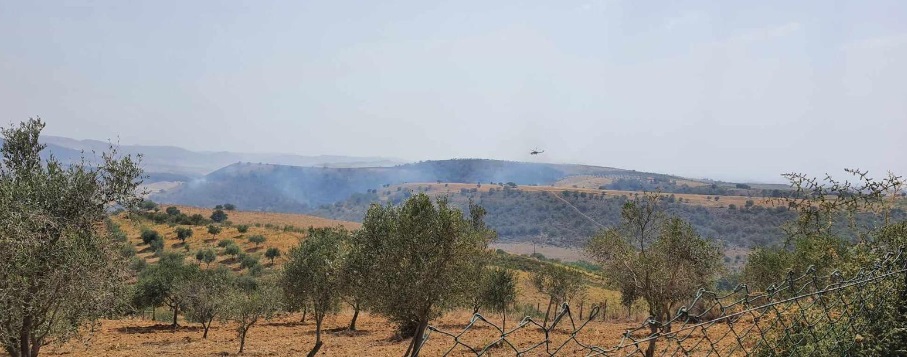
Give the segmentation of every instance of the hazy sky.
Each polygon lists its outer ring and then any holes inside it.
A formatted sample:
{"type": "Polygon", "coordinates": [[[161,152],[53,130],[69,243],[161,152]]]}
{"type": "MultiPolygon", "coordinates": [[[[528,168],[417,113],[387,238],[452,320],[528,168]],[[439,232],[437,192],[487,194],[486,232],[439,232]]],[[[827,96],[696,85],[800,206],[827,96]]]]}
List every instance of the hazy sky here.
{"type": "Polygon", "coordinates": [[[735,180],[778,181],[782,171],[840,172],[845,166],[907,174],[907,1],[639,1],[635,0],[567,1],[279,1],[0,1],[0,113],[3,124],[39,115],[49,123],[46,133],[83,139],[119,138],[121,143],[175,145],[198,150],[389,156],[412,160],[476,157],[594,164],[691,176],[735,180]],[[527,155],[534,146],[547,151],[539,157],[527,155]]]}

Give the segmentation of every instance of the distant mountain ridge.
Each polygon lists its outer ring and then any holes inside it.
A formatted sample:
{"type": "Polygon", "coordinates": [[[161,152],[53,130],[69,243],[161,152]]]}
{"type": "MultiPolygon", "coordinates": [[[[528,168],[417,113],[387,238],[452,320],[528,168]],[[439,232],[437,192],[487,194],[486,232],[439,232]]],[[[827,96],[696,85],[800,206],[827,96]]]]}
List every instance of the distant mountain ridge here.
{"type": "Polygon", "coordinates": [[[306,212],[322,205],[332,204],[348,198],[352,195],[378,189],[383,186],[411,182],[496,183],[513,183],[523,185],[550,185],[563,178],[573,175],[596,175],[612,177],[625,177],[670,179],[674,176],[605,167],[565,164],[531,163],[482,159],[455,159],[451,160],[427,161],[390,167],[346,168],[308,167],[245,163],[232,164],[172,190],[154,195],[152,199],[165,203],[208,206],[229,202],[248,210],[291,212],[306,212]]]}
{"type": "MultiPolygon", "coordinates": [[[[379,157],[358,157],[331,155],[308,156],[278,153],[274,154],[194,151],[172,146],[122,145],[116,146],[121,154],[143,155],[142,166],[151,177],[186,178],[186,179],[200,177],[237,162],[252,162],[298,166],[339,167],[371,167],[392,166],[405,163],[401,160],[379,157]]],[[[100,153],[106,151],[111,145],[107,142],[96,140],[81,140],[52,136],[42,136],[41,141],[48,145],[48,151],[64,162],[80,160],[82,150],[90,160],[93,156],[92,152],[100,153]]]]}

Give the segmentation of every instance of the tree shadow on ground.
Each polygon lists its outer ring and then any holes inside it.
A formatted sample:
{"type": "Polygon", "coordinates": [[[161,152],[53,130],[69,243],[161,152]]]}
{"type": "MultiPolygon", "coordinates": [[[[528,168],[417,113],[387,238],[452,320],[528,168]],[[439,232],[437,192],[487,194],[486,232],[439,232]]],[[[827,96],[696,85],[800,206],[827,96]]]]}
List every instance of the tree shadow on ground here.
{"type": "Polygon", "coordinates": [[[169,332],[186,331],[193,332],[202,330],[201,326],[178,326],[175,328],[168,324],[157,324],[149,326],[129,326],[117,328],[116,331],[120,333],[129,334],[144,334],[162,332],[169,332]]]}

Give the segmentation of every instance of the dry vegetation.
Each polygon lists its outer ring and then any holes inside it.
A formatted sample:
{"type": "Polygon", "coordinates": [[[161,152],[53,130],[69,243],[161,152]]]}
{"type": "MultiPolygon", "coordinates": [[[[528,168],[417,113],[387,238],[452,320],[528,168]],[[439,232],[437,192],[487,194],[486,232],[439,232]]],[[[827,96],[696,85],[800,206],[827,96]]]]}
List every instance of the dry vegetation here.
{"type": "MultiPolygon", "coordinates": [[[[233,225],[222,227],[222,232],[214,236],[208,233],[207,226],[181,226],[192,230],[194,235],[185,241],[189,248],[187,252],[186,246],[177,239],[176,230],[178,226],[171,226],[164,224],[155,224],[146,220],[129,220],[123,213],[113,220],[119,224],[138,252],[139,256],[151,263],[157,259],[150,248],[141,242],[140,233],[143,228],[153,229],[160,233],[165,241],[165,249],[193,253],[202,248],[214,248],[220,239],[232,239],[241,247],[244,252],[259,255],[263,254],[268,247],[275,247],[284,253],[297,244],[306,235],[297,231],[284,229],[287,225],[299,229],[342,226],[352,230],[359,227],[360,223],[334,220],[299,214],[273,213],[238,211],[228,211],[228,219],[233,225]],[[267,241],[257,247],[246,239],[253,235],[263,235],[267,241]],[[238,231],[238,225],[249,225],[248,231],[244,234],[238,231]]],[[[187,215],[198,214],[207,217],[211,215],[212,209],[185,206],[175,206],[187,215]]],[[[216,263],[232,263],[227,255],[218,256],[216,263]]],[[[279,263],[282,258],[277,258],[274,263],[279,263]]]]}
{"type": "MultiPolygon", "coordinates": [[[[97,356],[204,355],[235,355],[238,343],[234,324],[227,322],[214,323],[207,340],[201,338],[201,327],[180,319],[180,328],[172,329],[166,324],[168,311],[157,309],[158,321],[151,320],[149,316],[99,321],[93,332],[86,330],[81,338],[45,349],[47,355],[97,356]]],[[[320,227],[342,225],[349,228],[358,228],[358,223],[328,220],[304,215],[229,211],[229,220],[234,223],[213,238],[204,226],[187,226],[195,233],[187,241],[191,252],[204,247],[213,247],[223,238],[233,239],[245,252],[259,255],[268,247],[275,246],[285,252],[304,238],[306,234],[267,227],[263,225],[305,227],[309,226],[320,227]],[[257,249],[244,238],[258,233],[267,237],[267,242],[257,249]],[[249,230],[244,235],[236,230],[238,224],[249,224],[249,230]]],[[[395,326],[379,316],[367,312],[360,316],[357,332],[345,331],[352,312],[346,307],[342,312],[327,318],[324,327],[328,334],[321,354],[331,356],[361,355],[376,356],[398,356],[405,350],[408,340],[394,341],[395,326]]],[[[588,283],[584,293],[572,302],[574,314],[588,316],[593,304],[607,304],[607,311],[580,333],[581,339],[603,345],[615,345],[626,329],[637,327],[644,317],[641,304],[636,306],[632,318],[627,318],[625,308],[619,306],[619,294],[604,287],[598,276],[581,270],[588,283]]],[[[314,322],[300,323],[300,313],[282,314],[274,319],[262,322],[251,330],[245,355],[292,356],[304,354],[314,344],[314,322]]],[[[132,219],[120,214],[115,220],[139,252],[139,256],[150,262],[158,260],[138,236],[143,228],[156,229],[165,239],[165,250],[183,251],[184,247],[176,238],[175,227],[132,219]]],[[[508,326],[513,327],[525,314],[535,314],[539,321],[549,299],[532,286],[529,272],[517,271],[518,300],[508,316],[508,326]]],[[[470,321],[471,311],[464,309],[449,312],[431,324],[448,331],[458,331],[470,321]]],[[[451,346],[451,340],[436,334],[427,343],[423,354],[429,356],[438,355],[451,346]]],[[[480,326],[468,334],[464,341],[477,345],[495,338],[493,328],[480,326]]],[[[528,329],[515,335],[513,339],[520,345],[527,346],[543,340],[545,335],[539,330],[528,329]]],[[[184,213],[210,215],[211,209],[177,206],[184,213]]],[[[553,334],[552,341],[565,341],[570,331],[563,329],[553,334]]],[[[226,255],[221,255],[215,263],[233,264],[226,255]]],[[[500,315],[489,314],[488,319],[500,323],[500,315]]],[[[278,269],[283,262],[282,258],[274,262],[278,269]]],[[[577,346],[572,345],[570,351],[576,350],[577,346]]]]}
{"type": "MultiPolygon", "coordinates": [[[[676,193],[667,195],[673,195],[677,198],[682,199],[682,203],[707,207],[724,208],[732,204],[742,208],[748,200],[752,200],[755,205],[771,208],[772,204],[769,200],[757,197],[735,196],[722,196],[716,201],[714,195],[685,194],[676,193]]],[[[501,188],[497,185],[483,184],[479,187],[475,184],[449,183],[408,183],[383,189],[394,192],[398,186],[410,190],[417,191],[421,187],[423,192],[430,194],[450,194],[458,192],[462,189],[476,189],[485,193],[492,188],[501,188]]],[[[636,191],[606,190],[592,188],[518,185],[516,189],[531,192],[547,192],[559,194],[566,190],[569,191],[584,192],[588,194],[597,194],[609,196],[631,196],[641,193],[636,191]]]]}
{"type": "MultiPolygon", "coordinates": [[[[564,188],[577,188],[598,189],[599,187],[613,183],[615,179],[611,177],[607,177],[588,175],[577,175],[566,177],[554,183],[552,186],[564,188]]],[[[709,185],[705,182],[686,179],[673,179],[677,185],[686,185],[690,187],[699,187],[709,185]]]]}
{"type": "MultiPolygon", "coordinates": [[[[214,356],[235,355],[238,344],[234,325],[217,323],[212,327],[207,340],[201,339],[201,328],[194,325],[185,325],[175,330],[171,329],[164,323],[138,319],[102,320],[95,332],[60,346],[48,346],[46,356],[214,356]]],[[[319,355],[332,356],[400,356],[407,347],[408,340],[398,342],[391,339],[395,329],[382,318],[368,313],[360,315],[358,325],[359,331],[352,333],[345,330],[352,311],[345,311],[341,314],[328,316],[325,320],[325,329],[329,333],[324,337],[325,345],[319,355]]],[[[250,331],[244,355],[255,356],[298,356],[306,354],[314,343],[314,322],[299,323],[300,314],[284,315],[255,327],[250,331]]],[[[638,322],[612,321],[594,321],[579,334],[579,339],[609,346],[617,344],[626,329],[637,327],[638,322]]],[[[433,323],[444,330],[455,331],[462,328],[470,319],[469,311],[451,312],[433,323]]],[[[452,341],[437,334],[429,338],[422,353],[426,356],[438,356],[452,346],[452,341]]],[[[479,327],[470,332],[463,340],[468,343],[478,345],[494,338],[492,327],[479,327]]],[[[539,330],[528,329],[515,335],[513,339],[519,346],[527,346],[543,340],[545,335],[539,330]]],[[[565,329],[554,332],[551,340],[556,343],[567,339],[569,331],[565,329]]],[[[575,345],[570,345],[567,355],[584,355],[575,345]]],[[[500,317],[490,316],[492,321],[500,324],[500,317]]],[[[508,326],[515,324],[508,317],[508,326]]]]}

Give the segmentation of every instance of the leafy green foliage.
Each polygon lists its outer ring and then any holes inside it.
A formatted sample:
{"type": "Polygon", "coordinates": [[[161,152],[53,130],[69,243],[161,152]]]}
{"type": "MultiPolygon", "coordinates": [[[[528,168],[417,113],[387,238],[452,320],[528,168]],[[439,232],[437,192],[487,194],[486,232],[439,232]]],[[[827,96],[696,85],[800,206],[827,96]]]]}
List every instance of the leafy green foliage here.
{"type": "Polygon", "coordinates": [[[244,233],[243,234],[248,232],[249,226],[247,225],[241,224],[243,225],[238,225],[236,226],[237,232],[242,233],[244,233]]]}
{"type": "Polygon", "coordinates": [[[146,244],[150,245],[152,241],[158,240],[162,239],[161,235],[156,231],[154,230],[145,228],[141,232],[140,237],[143,243],[146,244]]]}
{"type": "Polygon", "coordinates": [[[240,262],[240,269],[251,269],[259,265],[259,260],[256,256],[249,254],[240,254],[239,258],[240,262]]]}
{"type": "Polygon", "coordinates": [[[646,301],[650,314],[660,321],[669,321],[672,313],[680,303],[688,299],[699,287],[710,286],[722,269],[719,249],[699,236],[690,224],[678,218],[665,218],[659,206],[659,199],[653,195],[645,195],[625,204],[622,213],[623,221],[620,226],[610,228],[591,239],[587,247],[587,253],[603,266],[606,276],[628,298],[623,302],[630,304],[638,296],[646,301]]]}
{"type": "Polygon", "coordinates": [[[225,254],[229,255],[235,259],[241,252],[241,250],[239,246],[235,244],[230,244],[232,245],[227,245],[224,249],[225,254]]]}
{"type": "Polygon", "coordinates": [[[216,235],[222,232],[222,228],[219,226],[215,225],[211,224],[213,225],[209,225],[207,228],[208,233],[212,235],[212,237],[216,237],[216,235]]]}
{"type": "Polygon", "coordinates": [[[281,252],[279,248],[275,247],[270,247],[266,250],[265,255],[265,257],[269,259],[271,264],[272,266],[273,264],[275,259],[281,256],[281,252]]]}
{"type": "Polygon", "coordinates": [[[321,328],[324,317],[328,314],[338,309],[342,291],[342,272],[345,257],[347,253],[346,245],[350,233],[342,227],[336,228],[310,228],[307,239],[303,240],[300,245],[290,250],[281,280],[285,296],[298,301],[311,304],[316,324],[316,342],[309,355],[314,355],[322,347],[321,334],[321,328]]]}
{"type": "Polygon", "coordinates": [[[251,328],[261,319],[269,319],[281,309],[280,294],[274,282],[267,280],[254,280],[246,278],[237,280],[228,298],[225,319],[237,322],[237,332],[240,344],[238,353],[243,353],[247,335],[251,328]]]}
{"type": "Polygon", "coordinates": [[[435,205],[426,194],[417,194],[398,207],[373,205],[369,210],[363,223],[362,231],[365,248],[375,254],[373,273],[369,280],[370,300],[368,305],[398,325],[402,336],[414,336],[412,354],[418,355],[419,340],[431,317],[439,315],[443,309],[455,306],[469,300],[485,263],[485,250],[490,240],[494,237],[492,232],[486,229],[479,213],[467,219],[460,210],[450,207],[445,199],[439,199],[435,205]]]}
{"type": "Polygon", "coordinates": [[[506,330],[506,314],[516,301],[517,293],[516,282],[517,284],[517,278],[514,272],[503,268],[496,268],[487,271],[481,285],[478,301],[480,306],[487,308],[493,312],[497,312],[503,314],[503,329],[506,330]]]}
{"type": "Polygon", "coordinates": [[[210,248],[200,250],[196,253],[195,257],[198,262],[205,262],[206,266],[210,266],[210,264],[216,260],[217,256],[216,252],[210,248]]]}
{"type": "Polygon", "coordinates": [[[544,269],[534,272],[531,277],[532,286],[543,294],[549,297],[549,302],[546,311],[543,326],[547,325],[552,308],[558,308],[561,304],[566,303],[572,298],[583,292],[584,288],[583,280],[580,275],[561,266],[552,264],[547,264],[544,269]]]}
{"type": "Polygon", "coordinates": [[[175,253],[164,253],[158,263],[150,265],[139,274],[132,299],[134,306],[139,308],[150,307],[155,307],[163,304],[169,307],[173,313],[172,325],[177,327],[177,318],[184,300],[184,296],[180,294],[178,287],[182,284],[194,278],[199,271],[196,265],[186,264],[183,256],[175,253]]]}
{"type": "Polygon", "coordinates": [[[228,215],[221,209],[215,209],[209,218],[213,221],[219,223],[226,221],[228,219],[228,215]]]}
{"type": "Polygon", "coordinates": [[[149,246],[155,254],[159,254],[163,252],[165,243],[162,237],[158,236],[153,240],[148,243],[149,246]]]}
{"type": "Polygon", "coordinates": [[[176,230],[177,237],[181,242],[185,243],[185,241],[193,235],[193,230],[189,228],[182,227],[178,227],[176,230]]]}
{"type": "Polygon", "coordinates": [[[64,341],[76,333],[83,322],[117,311],[124,288],[128,260],[117,250],[124,244],[110,232],[96,229],[105,223],[105,211],[113,201],[131,209],[142,199],[135,193],[140,184],[141,168],[128,156],[119,158],[114,149],[102,154],[102,162],[94,166],[80,161],[65,166],[52,157],[42,159],[41,153],[45,146],[39,143],[39,136],[45,125],[40,119],[32,119],[15,127],[2,129],[3,143],[0,165],[0,345],[11,357],[36,356],[44,345],[52,341],[64,341]]]}
{"type": "Polygon", "coordinates": [[[258,246],[266,241],[266,238],[262,235],[253,235],[248,238],[248,242],[255,244],[256,248],[258,246]]]}
{"type": "Polygon", "coordinates": [[[200,323],[204,329],[203,338],[207,338],[208,332],[215,317],[225,312],[228,298],[234,277],[230,271],[223,267],[215,269],[202,270],[182,281],[178,282],[175,289],[177,295],[181,297],[185,318],[191,322],[200,323]]]}

